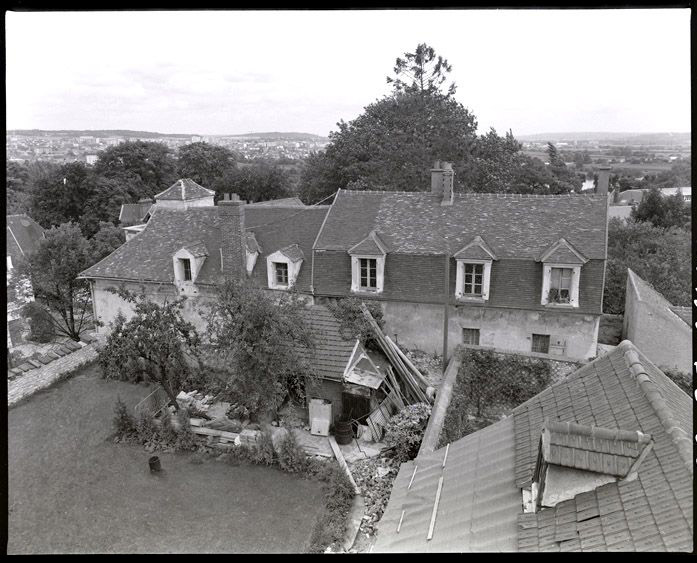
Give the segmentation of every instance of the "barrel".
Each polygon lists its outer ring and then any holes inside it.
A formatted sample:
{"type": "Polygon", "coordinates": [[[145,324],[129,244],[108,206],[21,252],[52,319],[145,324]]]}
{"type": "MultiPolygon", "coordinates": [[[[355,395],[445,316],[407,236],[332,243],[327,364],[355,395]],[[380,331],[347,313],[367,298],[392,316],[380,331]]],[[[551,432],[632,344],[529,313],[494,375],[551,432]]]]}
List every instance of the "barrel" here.
{"type": "Polygon", "coordinates": [[[335,436],[337,444],[344,445],[350,444],[353,439],[353,433],[352,426],[350,421],[337,421],[335,425],[335,436]]]}
{"type": "Polygon", "coordinates": [[[151,472],[159,472],[161,469],[160,458],[157,456],[151,456],[149,459],[149,467],[151,472]]]}

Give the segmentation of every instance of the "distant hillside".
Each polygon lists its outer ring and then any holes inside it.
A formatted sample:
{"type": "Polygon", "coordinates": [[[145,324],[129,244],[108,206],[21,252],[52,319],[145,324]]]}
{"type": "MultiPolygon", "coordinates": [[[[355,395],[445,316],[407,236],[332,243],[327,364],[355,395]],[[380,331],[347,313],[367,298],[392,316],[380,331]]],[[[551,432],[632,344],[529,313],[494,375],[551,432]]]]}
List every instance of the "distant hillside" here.
{"type": "Polygon", "coordinates": [[[18,130],[7,130],[7,135],[38,136],[83,136],[106,137],[127,137],[150,138],[183,138],[190,137],[197,134],[165,134],[154,132],[127,130],[44,130],[38,129],[24,130],[20,129],[18,130]]]}
{"type": "Polygon", "coordinates": [[[297,132],[267,132],[239,134],[213,135],[204,135],[196,133],[178,134],[166,134],[154,132],[127,130],[48,130],[34,129],[28,130],[18,129],[16,130],[7,130],[7,135],[34,136],[38,137],[47,136],[64,136],[75,137],[79,136],[112,137],[163,138],[188,138],[193,136],[225,138],[234,138],[255,139],[265,141],[277,140],[296,141],[327,141],[328,139],[319,135],[297,132]]]}
{"type": "Polygon", "coordinates": [[[516,138],[521,141],[533,141],[542,142],[549,141],[553,142],[566,141],[610,141],[619,142],[624,141],[643,144],[663,144],[678,143],[687,144],[691,143],[691,132],[632,133],[626,132],[554,132],[552,133],[542,133],[527,135],[516,135],[516,138]]]}

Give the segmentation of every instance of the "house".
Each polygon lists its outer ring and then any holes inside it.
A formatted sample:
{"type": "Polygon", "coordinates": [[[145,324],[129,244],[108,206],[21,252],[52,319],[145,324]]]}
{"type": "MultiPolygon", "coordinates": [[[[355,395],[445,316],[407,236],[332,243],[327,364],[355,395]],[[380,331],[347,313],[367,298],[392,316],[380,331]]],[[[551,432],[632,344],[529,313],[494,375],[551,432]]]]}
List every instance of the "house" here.
{"type": "Polygon", "coordinates": [[[692,373],[692,312],[690,307],[677,307],[673,305],[632,270],[628,268],[625,303],[625,311],[623,319],[623,337],[635,343],[653,363],[664,368],[679,370],[684,373],[692,373]]]}
{"type": "Polygon", "coordinates": [[[316,302],[351,295],[377,301],[382,305],[388,333],[397,333],[402,344],[431,352],[442,352],[445,278],[448,269],[447,287],[449,352],[461,342],[516,350],[558,354],[581,359],[595,356],[599,318],[601,314],[606,252],[608,197],[604,195],[533,196],[517,194],[453,193],[452,169],[436,167],[432,172],[432,192],[338,191],[313,248],[313,295],[316,302]]]}
{"type": "Polygon", "coordinates": [[[216,284],[227,276],[245,276],[270,291],[287,291],[292,288],[316,304],[351,295],[381,304],[389,333],[396,334],[402,344],[432,352],[442,351],[444,307],[447,300],[449,352],[460,342],[585,359],[595,356],[602,300],[607,240],[607,195],[542,196],[463,193],[453,193],[453,172],[447,163],[439,164],[432,172],[432,192],[384,192],[339,190],[331,206],[303,206],[241,202],[238,198],[223,200],[216,205],[189,205],[186,194],[206,194],[182,180],[158,196],[142,232],[80,276],[92,280],[96,316],[107,324],[125,304],[104,290],[116,282],[144,288],[149,295],[182,294],[207,298],[216,284]],[[163,195],[176,195],[160,206],[163,195]]]}
{"type": "Polygon", "coordinates": [[[692,551],[693,541],[693,505],[692,400],[629,341],[623,341],[614,351],[600,357],[516,408],[507,418],[401,466],[386,509],[379,524],[375,552],[563,551],[692,551]]]}
{"type": "Polygon", "coordinates": [[[31,218],[23,214],[6,216],[6,251],[7,285],[7,323],[8,347],[12,347],[21,343],[21,325],[20,310],[25,304],[34,300],[31,283],[27,278],[12,284],[11,279],[14,270],[20,261],[31,255],[37,248],[40,242],[44,237],[44,229],[31,218]]]}

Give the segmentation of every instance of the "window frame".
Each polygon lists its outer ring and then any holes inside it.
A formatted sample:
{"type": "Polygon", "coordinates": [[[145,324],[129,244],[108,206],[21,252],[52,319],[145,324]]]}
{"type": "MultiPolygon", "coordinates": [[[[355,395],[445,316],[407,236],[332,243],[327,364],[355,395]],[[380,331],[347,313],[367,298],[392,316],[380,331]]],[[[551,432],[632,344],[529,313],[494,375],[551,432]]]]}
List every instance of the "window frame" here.
{"type": "Polygon", "coordinates": [[[478,302],[484,302],[489,300],[491,274],[492,260],[486,260],[466,259],[456,259],[456,280],[455,295],[458,300],[478,302]],[[481,294],[465,293],[466,283],[466,265],[482,265],[481,294]]]}
{"type": "Polygon", "coordinates": [[[182,258],[178,258],[178,259],[182,268],[182,281],[187,282],[193,282],[193,277],[191,263],[191,258],[182,258]]]}
{"type": "Polygon", "coordinates": [[[382,293],[384,288],[384,278],[385,256],[381,255],[358,254],[356,255],[351,255],[351,292],[369,295],[382,293]],[[361,285],[362,277],[362,260],[375,260],[375,277],[376,285],[374,288],[361,285]]]}
{"type": "Polygon", "coordinates": [[[551,335],[545,334],[536,333],[532,333],[531,340],[531,352],[536,353],[549,354],[549,350],[551,343],[551,335]],[[544,340],[546,337],[546,351],[535,350],[535,337],[542,337],[544,340]]]}
{"type": "Polygon", "coordinates": [[[273,261],[272,264],[273,268],[274,284],[278,287],[288,287],[290,277],[289,264],[286,262],[273,261]],[[285,272],[285,281],[279,281],[279,271],[285,272]]]}
{"type": "Polygon", "coordinates": [[[579,308],[579,297],[581,266],[577,264],[549,263],[543,263],[543,274],[542,287],[541,304],[547,307],[554,308],[579,308]],[[569,302],[561,302],[552,300],[550,290],[556,289],[552,287],[553,279],[553,271],[558,269],[565,270],[571,270],[569,293],[569,302]]]}
{"type": "Polygon", "coordinates": [[[266,266],[267,284],[269,289],[283,290],[286,291],[291,289],[296,283],[303,261],[302,259],[298,260],[294,262],[281,251],[276,251],[266,257],[266,266]],[[288,279],[287,284],[279,284],[276,280],[276,271],[275,264],[282,264],[286,264],[287,268],[288,279]]]}
{"type": "Polygon", "coordinates": [[[480,346],[480,339],[481,335],[480,330],[481,329],[477,328],[461,327],[461,332],[463,344],[474,346],[480,346]],[[465,339],[465,334],[476,335],[476,343],[467,342],[465,339]],[[466,331],[470,331],[467,334],[466,331]]]}

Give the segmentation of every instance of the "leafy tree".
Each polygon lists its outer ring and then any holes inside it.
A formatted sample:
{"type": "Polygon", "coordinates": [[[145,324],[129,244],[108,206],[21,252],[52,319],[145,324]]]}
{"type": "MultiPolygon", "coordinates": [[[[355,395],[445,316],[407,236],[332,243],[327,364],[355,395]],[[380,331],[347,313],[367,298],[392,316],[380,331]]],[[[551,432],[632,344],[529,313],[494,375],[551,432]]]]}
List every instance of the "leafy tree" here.
{"type": "Polygon", "coordinates": [[[180,178],[189,178],[209,189],[216,189],[212,186],[217,186],[226,174],[235,168],[235,161],[238,157],[230,150],[226,148],[209,144],[204,142],[198,142],[184,145],[178,149],[177,170],[180,178]]]}
{"type": "Polygon", "coordinates": [[[52,342],[55,337],[56,332],[53,320],[49,312],[35,301],[26,304],[22,309],[21,313],[23,317],[27,319],[30,329],[29,339],[36,342],[43,343],[52,342]]]}
{"type": "Polygon", "coordinates": [[[25,260],[19,263],[13,275],[30,277],[38,302],[49,312],[56,331],[78,341],[84,326],[85,317],[90,300],[90,293],[87,281],[75,279],[79,274],[93,263],[93,251],[88,241],[83,237],[77,224],[73,223],[66,223],[44,231],[45,238],[41,240],[35,252],[25,260]]]}
{"type": "Polygon", "coordinates": [[[689,205],[684,202],[681,194],[677,193],[674,196],[664,197],[657,187],[653,187],[647,193],[637,207],[633,208],[631,216],[633,220],[640,222],[648,222],[657,227],[663,228],[678,227],[685,227],[690,228],[691,220],[689,205]]]}
{"type": "Polygon", "coordinates": [[[235,192],[244,200],[253,202],[270,200],[283,198],[291,196],[290,183],[287,174],[279,167],[261,163],[228,170],[220,179],[214,182],[211,189],[215,189],[219,197],[225,192],[235,192]]]}
{"type": "Polygon", "coordinates": [[[177,299],[159,304],[149,300],[144,295],[138,295],[121,288],[113,291],[132,306],[133,314],[128,321],[122,313],[116,317],[104,347],[99,353],[98,360],[105,378],[110,379],[137,381],[142,380],[160,385],[167,395],[175,409],[179,409],[176,398],[184,383],[200,367],[199,356],[200,339],[195,327],[184,319],[182,313],[184,299],[177,299]]]}
{"type": "Polygon", "coordinates": [[[99,222],[99,229],[90,240],[92,251],[92,259],[94,264],[110,254],[125,242],[125,235],[122,229],[116,227],[113,223],[107,222],[99,222]]]}
{"type": "Polygon", "coordinates": [[[262,289],[252,286],[245,280],[229,280],[218,288],[217,298],[208,307],[208,322],[207,333],[212,349],[226,366],[230,375],[229,400],[246,408],[252,418],[257,419],[269,414],[276,416],[279,408],[290,392],[303,397],[305,376],[312,375],[306,359],[313,346],[312,334],[303,314],[304,303],[294,294],[271,297],[262,289]]]}
{"type": "MultiPolygon", "coordinates": [[[[441,92],[441,86],[447,81],[447,74],[451,72],[452,68],[448,61],[441,56],[436,56],[435,49],[422,42],[416,48],[413,53],[406,52],[403,58],[397,57],[393,71],[396,77],[387,77],[387,83],[393,85],[395,93],[416,93],[420,95],[432,95],[441,92]]],[[[452,82],[447,89],[447,96],[455,95],[456,85],[452,82]]]]}
{"type": "Polygon", "coordinates": [[[30,203],[31,217],[46,229],[64,223],[78,221],[84,210],[85,203],[92,194],[93,186],[92,172],[83,163],[75,162],[66,164],[44,176],[38,179],[31,194],[30,203]]]}
{"type": "Polygon", "coordinates": [[[465,173],[469,165],[471,147],[475,139],[476,123],[474,116],[453,98],[436,93],[425,96],[413,93],[396,93],[366,107],[364,113],[350,123],[338,122],[338,131],[330,133],[330,143],[323,154],[308,159],[301,180],[301,197],[307,202],[316,201],[333,193],[339,188],[344,188],[351,182],[362,181],[371,189],[417,191],[430,189],[430,170],[436,160],[450,161],[454,164],[456,189],[464,191],[466,182],[465,173]]]}
{"type": "Polygon", "coordinates": [[[132,197],[128,190],[118,181],[112,178],[97,177],[94,181],[91,194],[84,204],[82,214],[79,219],[82,230],[86,237],[93,237],[101,227],[102,222],[108,222],[114,225],[118,224],[118,219],[122,204],[131,202],[132,197]]]}
{"type": "Polygon", "coordinates": [[[653,226],[650,222],[622,222],[617,218],[613,218],[609,221],[608,234],[608,258],[606,266],[605,285],[603,304],[604,313],[623,314],[624,309],[627,273],[627,267],[632,269],[674,305],[690,306],[691,270],[691,232],[676,227],[665,229],[653,226]]]}
{"type": "Polygon", "coordinates": [[[109,148],[99,153],[94,169],[100,176],[118,181],[126,189],[134,200],[146,197],[151,197],[170,186],[177,178],[177,164],[169,148],[163,143],[139,141],[129,141],[109,148]]]}
{"type": "Polygon", "coordinates": [[[511,130],[503,137],[499,136],[493,127],[488,133],[477,138],[473,146],[471,170],[468,174],[469,183],[472,191],[488,193],[495,192],[500,193],[511,192],[516,184],[517,173],[523,161],[522,146],[513,136],[511,130]]]}

